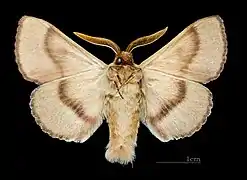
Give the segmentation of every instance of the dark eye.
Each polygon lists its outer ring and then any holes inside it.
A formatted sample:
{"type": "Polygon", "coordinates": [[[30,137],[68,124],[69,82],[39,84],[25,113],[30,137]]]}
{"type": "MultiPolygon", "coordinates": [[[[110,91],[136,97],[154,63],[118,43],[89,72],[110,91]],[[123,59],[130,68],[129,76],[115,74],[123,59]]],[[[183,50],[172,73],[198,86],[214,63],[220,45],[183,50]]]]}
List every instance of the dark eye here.
{"type": "Polygon", "coordinates": [[[116,65],[118,65],[122,64],[122,59],[120,58],[119,57],[116,61],[116,65]]]}

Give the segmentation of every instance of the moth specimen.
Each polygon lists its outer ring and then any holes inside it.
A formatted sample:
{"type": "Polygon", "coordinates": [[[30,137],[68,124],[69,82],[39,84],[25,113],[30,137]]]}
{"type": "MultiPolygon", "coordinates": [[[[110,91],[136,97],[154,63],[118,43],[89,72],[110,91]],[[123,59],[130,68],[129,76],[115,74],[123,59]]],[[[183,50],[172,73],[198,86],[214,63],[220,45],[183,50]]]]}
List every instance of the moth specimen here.
{"type": "Polygon", "coordinates": [[[152,43],[165,34],[167,28],[150,35],[136,39],[129,44],[125,51],[120,50],[119,46],[109,39],[91,36],[80,33],[74,33],[80,38],[96,45],[106,46],[114,51],[115,57],[112,63],[108,65],[77,44],[53,25],[39,18],[25,16],[20,19],[17,30],[15,49],[16,60],[19,70],[25,79],[39,85],[31,94],[30,106],[32,114],[43,131],[52,137],[71,142],[85,142],[101,125],[104,119],[109,125],[109,140],[105,156],[108,161],[124,164],[132,163],[135,158],[135,150],[140,123],[144,124],[156,138],[163,142],[191,136],[202,127],[210,113],[213,105],[211,92],[203,85],[217,78],[223,70],[227,52],[227,41],[223,20],[217,15],[203,18],[191,24],[158,51],[138,65],[134,63],[132,52],[135,48],[152,43]]]}

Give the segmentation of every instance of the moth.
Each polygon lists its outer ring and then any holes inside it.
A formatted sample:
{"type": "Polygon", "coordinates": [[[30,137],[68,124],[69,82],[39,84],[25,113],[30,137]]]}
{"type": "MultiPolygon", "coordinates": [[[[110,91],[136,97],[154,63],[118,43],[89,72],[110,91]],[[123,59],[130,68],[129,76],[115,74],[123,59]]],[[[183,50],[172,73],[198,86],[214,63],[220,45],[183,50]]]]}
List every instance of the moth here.
{"type": "Polygon", "coordinates": [[[135,48],[153,43],[166,33],[167,27],[153,34],[139,38],[131,42],[124,51],[114,42],[105,38],[90,36],[82,33],[74,32],[76,36],[90,43],[111,48],[115,54],[114,60],[108,65],[76,43],[54,26],[44,20],[29,16],[24,16],[19,20],[16,37],[15,48],[16,61],[20,72],[26,80],[33,82],[39,85],[31,94],[30,106],[33,117],[42,130],[52,137],[69,142],[77,142],[82,143],[89,139],[105,120],[109,127],[109,142],[106,148],[105,158],[112,163],[128,164],[135,160],[135,149],[137,145],[138,130],[141,123],[145,125],[156,138],[163,142],[189,137],[200,129],[210,114],[213,106],[212,99],[212,93],[203,85],[218,78],[223,69],[226,60],[227,50],[227,39],[223,21],[220,16],[216,15],[199,19],[187,27],[173,39],[159,50],[139,64],[134,63],[132,53],[135,48]]]}

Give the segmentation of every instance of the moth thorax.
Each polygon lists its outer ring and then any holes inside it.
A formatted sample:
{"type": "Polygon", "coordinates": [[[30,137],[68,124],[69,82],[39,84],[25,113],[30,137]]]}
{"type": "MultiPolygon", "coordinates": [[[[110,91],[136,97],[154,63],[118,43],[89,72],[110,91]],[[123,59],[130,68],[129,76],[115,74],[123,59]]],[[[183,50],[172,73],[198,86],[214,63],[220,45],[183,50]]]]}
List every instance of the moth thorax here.
{"type": "Polygon", "coordinates": [[[117,55],[116,54],[115,63],[117,65],[133,65],[133,58],[132,53],[124,51],[122,51],[122,52],[117,55]]]}

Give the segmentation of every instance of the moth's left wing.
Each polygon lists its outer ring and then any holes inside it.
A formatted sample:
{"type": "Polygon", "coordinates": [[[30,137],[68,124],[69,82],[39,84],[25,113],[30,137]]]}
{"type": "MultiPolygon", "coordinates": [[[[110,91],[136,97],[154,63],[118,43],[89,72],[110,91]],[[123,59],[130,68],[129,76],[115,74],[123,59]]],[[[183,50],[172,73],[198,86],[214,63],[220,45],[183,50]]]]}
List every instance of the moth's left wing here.
{"type": "Polygon", "coordinates": [[[189,136],[201,128],[205,122],[211,111],[212,105],[212,96],[209,90],[199,83],[206,83],[218,77],[223,68],[226,58],[226,36],[224,26],[222,20],[217,16],[212,16],[197,21],[189,26],[170,42],[160,50],[142,63],[140,65],[143,71],[144,76],[142,85],[146,100],[146,117],[142,121],[157,138],[165,142],[171,140],[189,136]]]}
{"type": "Polygon", "coordinates": [[[146,117],[142,121],[149,129],[155,137],[164,142],[185,137],[190,136],[200,129],[202,125],[206,122],[207,117],[210,115],[212,106],[212,96],[210,91],[205,87],[201,84],[167,75],[167,74],[161,72],[157,72],[149,70],[145,70],[144,73],[145,75],[143,81],[143,91],[146,102],[146,117]]]}

